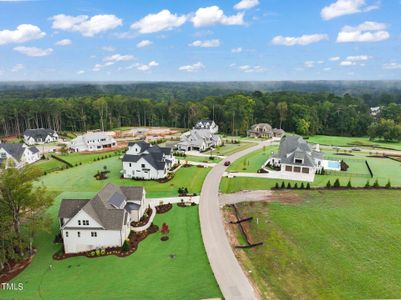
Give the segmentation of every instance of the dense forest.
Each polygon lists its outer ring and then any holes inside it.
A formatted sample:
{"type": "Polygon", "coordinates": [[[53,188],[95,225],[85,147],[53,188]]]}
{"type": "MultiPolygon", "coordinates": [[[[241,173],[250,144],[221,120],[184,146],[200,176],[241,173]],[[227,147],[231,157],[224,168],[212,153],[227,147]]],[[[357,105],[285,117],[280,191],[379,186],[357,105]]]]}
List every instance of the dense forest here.
{"type": "Polygon", "coordinates": [[[171,86],[159,83],[154,89],[149,86],[139,88],[142,92],[133,95],[117,94],[117,91],[106,94],[95,90],[94,86],[88,86],[92,89],[91,95],[83,95],[89,90],[77,88],[74,96],[65,96],[62,91],[63,87],[57,86],[49,89],[44,87],[39,88],[15,90],[11,87],[5,88],[0,92],[0,135],[20,135],[27,128],[49,127],[59,131],[84,131],[94,129],[106,130],[124,126],[164,126],[190,128],[198,120],[202,118],[214,119],[223,133],[238,135],[246,134],[247,129],[254,123],[268,122],[274,126],[303,135],[323,134],[332,135],[364,136],[369,133],[372,137],[398,140],[401,120],[400,106],[401,102],[401,93],[364,94],[360,95],[324,93],[320,92],[256,92],[212,90],[211,86],[199,84],[194,87],[190,83],[185,90],[177,87],[174,97],[170,95],[171,86]],[[375,117],[371,116],[370,106],[382,106],[381,113],[375,117]],[[198,90],[194,101],[186,96],[190,90],[198,90]],[[146,90],[149,97],[144,96],[146,90]]]}

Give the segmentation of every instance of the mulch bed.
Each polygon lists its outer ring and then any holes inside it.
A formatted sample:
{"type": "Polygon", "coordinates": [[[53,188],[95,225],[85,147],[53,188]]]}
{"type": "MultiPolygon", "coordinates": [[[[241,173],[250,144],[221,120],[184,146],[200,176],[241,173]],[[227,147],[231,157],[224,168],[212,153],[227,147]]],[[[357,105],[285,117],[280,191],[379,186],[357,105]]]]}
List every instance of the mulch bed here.
{"type": "Polygon", "coordinates": [[[11,262],[9,268],[4,268],[0,273],[0,284],[9,282],[20,273],[28,266],[29,266],[32,261],[32,260],[36,253],[36,249],[33,249],[33,255],[19,262],[11,262]]]}
{"type": "Polygon", "coordinates": [[[169,240],[169,237],[168,236],[164,236],[160,238],[161,241],[165,241],[169,240]]]}
{"type": "Polygon", "coordinates": [[[128,251],[123,251],[121,247],[112,247],[104,249],[93,250],[81,253],[67,254],[61,251],[53,255],[53,260],[61,260],[66,259],[71,257],[84,256],[88,258],[94,258],[107,256],[112,255],[119,257],[125,257],[129,256],[134,253],[137,249],[140,242],[147,238],[146,237],[159,231],[159,227],[152,223],[150,227],[146,230],[139,232],[131,232],[128,238],[129,242],[130,250],[128,251]]]}
{"type": "Polygon", "coordinates": [[[189,207],[192,206],[196,206],[197,204],[192,202],[192,203],[189,204],[188,202],[181,202],[177,203],[177,206],[183,208],[189,207]]]}
{"type": "Polygon", "coordinates": [[[355,156],[353,154],[347,153],[335,153],[335,155],[344,156],[355,156]]]}
{"type": "Polygon", "coordinates": [[[173,206],[170,202],[169,204],[161,205],[155,207],[156,209],[156,213],[158,214],[162,214],[167,212],[172,209],[173,206]]]}
{"type": "Polygon", "coordinates": [[[149,221],[153,211],[152,210],[151,208],[148,208],[145,212],[144,216],[137,222],[131,222],[131,226],[134,227],[141,227],[146,225],[149,221]]]}

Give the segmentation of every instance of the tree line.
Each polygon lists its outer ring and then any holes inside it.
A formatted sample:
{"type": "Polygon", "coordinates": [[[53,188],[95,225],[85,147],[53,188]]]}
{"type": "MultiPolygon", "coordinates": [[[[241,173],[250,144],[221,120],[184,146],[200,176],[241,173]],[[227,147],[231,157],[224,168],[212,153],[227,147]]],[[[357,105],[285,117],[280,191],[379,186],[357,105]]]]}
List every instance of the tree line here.
{"type": "Polygon", "coordinates": [[[340,96],[327,93],[271,92],[265,93],[257,91],[252,93],[245,93],[239,92],[228,95],[214,96],[208,96],[196,101],[191,101],[184,98],[180,100],[153,99],[124,95],[104,95],[30,99],[0,98],[0,135],[21,135],[26,128],[37,128],[41,127],[52,128],[58,131],[67,131],[82,132],[95,129],[107,130],[127,126],[164,126],[186,128],[191,128],[197,120],[204,118],[214,119],[219,126],[222,133],[236,135],[245,135],[250,126],[255,123],[269,123],[276,127],[305,136],[317,134],[353,136],[364,136],[374,132],[377,138],[381,137],[387,139],[392,136],[381,136],[380,131],[367,130],[371,124],[379,124],[384,120],[393,120],[396,127],[400,124],[400,111],[390,114],[399,104],[391,103],[383,105],[382,111],[377,117],[371,116],[370,109],[373,100],[367,96],[354,96],[347,94],[340,96]]]}

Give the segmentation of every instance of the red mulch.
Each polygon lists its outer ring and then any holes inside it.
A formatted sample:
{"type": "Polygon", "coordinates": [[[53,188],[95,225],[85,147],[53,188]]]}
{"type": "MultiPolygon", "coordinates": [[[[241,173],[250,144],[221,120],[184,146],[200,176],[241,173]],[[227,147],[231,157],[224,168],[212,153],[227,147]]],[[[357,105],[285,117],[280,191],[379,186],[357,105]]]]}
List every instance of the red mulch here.
{"type": "Polygon", "coordinates": [[[173,208],[171,207],[173,207],[171,203],[168,204],[156,206],[156,210],[157,214],[162,214],[167,212],[173,208]]]}
{"type": "Polygon", "coordinates": [[[135,252],[138,247],[140,242],[144,240],[148,236],[159,231],[159,226],[152,224],[147,230],[140,232],[131,232],[128,238],[129,239],[130,251],[123,251],[121,247],[114,247],[103,249],[105,251],[103,255],[96,255],[96,250],[93,250],[81,253],[67,254],[62,251],[57,253],[53,255],[53,260],[61,260],[66,259],[71,257],[84,256],[88,258],[93,258],[102,257],[106,256],[113,255],[120,257],[125,257],[129,256],[135,252]]]}
{"type": "Polygon", "coordinates": [[[134,227],[141,227],[147,224],[148,223],[153,211],[152,210],[151,208],[148,208],[145,212],[144,216],[137,222],[131,222],[131,226],[134,227]]]}
{"type": "Polygon", "coordinates": [[[33,255],[32,255],[24,260],[19,262],[15,262],[11,263],[10,269],[6,270],[6,268],[1,271],[0,276],[0,284],[5,283],[10,281],[20,273],[28,266],[29,266],[32,261],[32,260],[36,253],[36,249],[33,250],[33,255]]]}

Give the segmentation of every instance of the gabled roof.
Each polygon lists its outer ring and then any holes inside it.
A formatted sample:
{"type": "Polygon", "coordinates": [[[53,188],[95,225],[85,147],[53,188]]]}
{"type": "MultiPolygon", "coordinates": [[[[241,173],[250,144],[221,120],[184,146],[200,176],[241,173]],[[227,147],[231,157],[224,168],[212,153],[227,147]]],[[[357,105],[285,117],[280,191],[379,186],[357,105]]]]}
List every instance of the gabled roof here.
{"type": "MultiPolygon", "coordinates": [[[[12,156],[15,160],[20,161],[24,152],[26,148],[27,147],[23,144],[12,144],[2,143],[4,144],[0,144],[0,149],[3,148],[8,154],[12,156]]],[[[36,148],[35,146],[34,148],[36,148]]]]}
{"type": "Polygon", "coordinates": [[[36,141],[39,137],[40,138],[44,140],[47,136],[49,136],[53,137],[56,132],[53,130],[51,129],[40,128],[36,129],[26,129],[24,132],[24,136],[26,136],[34,138],[36,141]]]}
{"type": "Polygon", "coordinates": [[[165,155],[172,155],[172,149],[167,147],[160,147],[157,145],[153,145],[153,146],[148,143],[142,141],[140,142],[134,142],[129,144],[130,148],[131,147],[138,144],[141,149],[141,153],[133,155],[134,154],[125,154],[123,158],[123,162],[131,162],[136,163],[142,158],[148,162],[151,166],[157,170],[164,170],[166,165],[165,155]]]}
{"type": "Polygon", "coordinates": [[[29,147],[29,150],[34,154],[38,153],[39,151],[40,150],[36,147],[32,146],[33,147],[29,147]]]}
{"type": "Polygon", "coordinates": [[[77,214],[90,200],[88,199],[62,199],[58,215],[59,218],[71,218],[77,214]]]}
{"type": "MultiPolygon", "coordinates": [[[[144,192],[144,187],[120,187],[113,184],[109,183],[92,199],[85,203],[78,209],[78,205],[73,209],[68,207],[75,204],[63,204],[63,207],[60,207],[59,215],[64,215],[64,211],[71,211],[70,215],[75,216],[81,209],[98,223],[106,230],[121,230],[122,225],[126,222],[126,217],[127,211],[126,206],[123,208],[116,208],[114,205],[114,201],[123,199],[127,201],[141,200],[144,192]]],[[[64,226],[68,227],[68,223],[64,226]]]]}
{"type": "Polygon", "coordinates": [[[315,167],[314,156],[314,152],[310,146],[302,137],[298,136],[286,136],[281,139],[280,146],[278,156],[280,159],[282,164],[287,164],[304,166],[315,167]],[[299,163],[295,162],[295,159],[299,159],[303,160],[303,163],[299,163]]]}
{"type": "Polygon", "coordinates": [[[214,123],[214,121],[205,119],[203,120],[198,121],[194,127],[194,129],[210,129],[214,123]]]}

